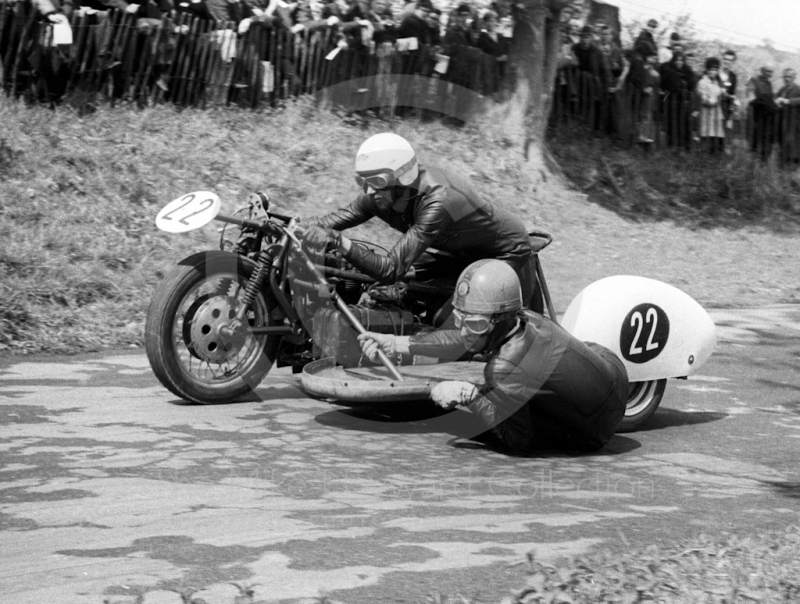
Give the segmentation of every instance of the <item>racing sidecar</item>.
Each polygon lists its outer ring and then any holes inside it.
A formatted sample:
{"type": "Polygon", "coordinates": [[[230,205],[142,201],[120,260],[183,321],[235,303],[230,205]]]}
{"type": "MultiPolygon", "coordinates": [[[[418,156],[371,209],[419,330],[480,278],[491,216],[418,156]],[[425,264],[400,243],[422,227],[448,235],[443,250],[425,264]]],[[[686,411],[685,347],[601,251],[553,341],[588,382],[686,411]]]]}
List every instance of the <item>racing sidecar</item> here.
{"type": "MultiPolygon", "coordinates": [[[[599,343],[616,353],[625,365],[631,383],[626,414],[618,431],[625,432],[634,430],[655,412],[661,401],[669,378],[684,379],[696,373],[712,354],[716,343],[714,323],[708,313],[691,296],[668,284],[644,277],[618,275],[596,281],[584,289],[572,300],[560,321],[561,325],[580,340],[599,343]]],[[[464,380],[479,384],[483,381],[483,363],[469,362],[414,365],[398,368],[405,378],[401,381],[391,379],[383,367],[341,367],[328,357],[305,365],[301,378],[302,387],[311,395],[344,401],[375,402],[414,400],[428,398],[433,385],[443,380],[464,380]]]]}

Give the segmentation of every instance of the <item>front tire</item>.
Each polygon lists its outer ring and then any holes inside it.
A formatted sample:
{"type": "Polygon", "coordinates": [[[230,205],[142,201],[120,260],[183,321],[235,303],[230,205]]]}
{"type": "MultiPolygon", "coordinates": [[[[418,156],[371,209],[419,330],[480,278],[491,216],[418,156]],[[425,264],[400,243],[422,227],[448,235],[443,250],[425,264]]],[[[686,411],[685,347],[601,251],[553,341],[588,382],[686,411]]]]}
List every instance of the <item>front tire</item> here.
{"type": "Polygon", "coordinates": [[[145,334],[145,347],[150,364],[157,378],[173,394],[188,401],[205,404],[216,404],[233,402],[252,392],[270,370],[278,352],[281,337],[270,335],[253,335],[248,328],[274,325],[271,312],[276,304],[262,292],[258,292],[247,314],[247,324],[236,338],[219,335],[219,328],[235,314],[255,265],[251,260],[230,252],[210,251],[195,254],[185,259],[164,278],[155,291],[147,315],[145,334]]]}
{"type": "Polygon", "coordinates": [[[661,402],[666,386],[666,379],[641,382],[634,382],[630,384],[627,404],[625,414],[617,432],[630,432],[636,430],[639,426],[653,415],[661,402]]]}

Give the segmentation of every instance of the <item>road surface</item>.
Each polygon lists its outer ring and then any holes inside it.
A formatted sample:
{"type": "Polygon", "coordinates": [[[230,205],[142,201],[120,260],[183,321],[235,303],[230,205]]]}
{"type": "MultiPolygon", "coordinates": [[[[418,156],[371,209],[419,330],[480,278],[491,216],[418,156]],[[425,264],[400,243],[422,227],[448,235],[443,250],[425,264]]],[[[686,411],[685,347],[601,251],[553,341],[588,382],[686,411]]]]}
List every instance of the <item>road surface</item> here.
{"type": "Polygon", "coordinates": [[[662,407],[642,431],[616,436],[600,454],[509,457],[458,436],[473,418],[462,411],[462,423],[443,423],[431,406],[356,408],[308,398],[298,387],[298,379],[281,368],[269,376],[254,401],[222,406],[189,405],[177,400],[158,384],[139,350],[75,357],[5,358],[0,368],[0,601],[16,603],[181,602],[179,592],[215,604],[233,603],[240,589],[252,588],[255,600],[300,600],[324,595],[346,603],[420,602],[433,593],[458,594],[477,602],[496,602],[524,583],[528,551],[545,560],[601,547],[624,550],[653,543],[668,543],[701,533],[748,532],[782,528],[800,521],[800,306],[783,306],[762,310],[714,311],[719,348],[699,375],[687,381],[670,380],[662,407]]]}

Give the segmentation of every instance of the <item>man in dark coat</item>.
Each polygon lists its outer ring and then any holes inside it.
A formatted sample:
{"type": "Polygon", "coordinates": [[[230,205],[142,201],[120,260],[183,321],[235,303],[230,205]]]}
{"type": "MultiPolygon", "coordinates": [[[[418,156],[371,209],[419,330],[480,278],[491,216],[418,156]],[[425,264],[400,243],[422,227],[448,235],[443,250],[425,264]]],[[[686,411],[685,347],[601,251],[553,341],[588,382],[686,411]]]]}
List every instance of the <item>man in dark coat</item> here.
{"type": "Polygon", "coordinates": [[[762,160],[768,159],[772,151],[772,147],[775,141],[775,124],[778,108],[775,102],[773,86],[771,79],[774,69],[769,65],[762,67],[759,75],[750,80],[749,85],[754,98],[750,103],[752,122],[752,131],[751,150],[760,154],[762,160]]]}
{"type": "Polygon", "coordinates": [[[797,73],[793,68],[786,68],[783,73],[784,84],[778,92],[775,102],[780,109],[780,116],[778,136],[781,149],[781,157],[782,161],[796,164],[800,163],[800,86],[796,82],[797,73]]]}
{"type": "Polygon", "coordinates": [[[606,91],[610,83],[610,76],[604,54],[594,42],[594,33],[591,27],[587,25],[582,28],[580,32],[579,42],[572,46],[572,51],[578,61],[578,67],[581,72],[587,73],[596,78],[596,84],[601,91],[606,91]]]}
{"type": "Polygon", "coordinates": [[[402,279],[412,268],[417,280],[443,280],[453,282],[464,267],[480,258],[496,258],[509,264],[519,276],[527,305],[532,298],[536,281],[531,244],[525,225],[517,216],[484,199],[467,178],[452,169],[418,165],[415,153],[409,142],[394,133],[381,133],[368,138],[360,147],[356,157],[357,181],[362,183],[363,190],[349,206],[310,221],[304,237],[308,248],[314,252],[333,245],[358,269],[384,284],[392,284],[402,279]],[[404,234],[385,255],[376,253],[364,245],[350,240],[339,232],[362,224],[376,217],[404,234]]]}
{"type": "Polygon", "coordinates": [[[659,69],[660,77],[660,85],[667,138],[667,145],[672,146],[680,146],[688,150],[690,145],[691,138],[690,117],[692,105],[691,100],[691,94],[694,90],[696,85],[696,78],[692,69],[686,61],[684,53],[680,51],[674,51],[669,62],[661,65],[659,69]]]}
{"type": "Polygon", "coordinates": [[[609,102],[608,90],[611,85],[611,77],[605,55],[594,42],[594,34],[592,28],[588,25],[581,28],[579,42],[572,46],[572,51],[578,62],[578,69],[582,76],[579,83],[578,99],[588,99],[590,106],[578,109],[591,114],[593,127],[597,130],[601,128],[604,116],[603,109],[603,104],[609,102]]]}
{"type": "Polygon", "coordinates": [[[655,39],[655,34],[658,27],[658,22],[654,19],[650,19],[647,23],[647,27],[641,31],[634,42],[633,49],[636,52],[644,56],[649,56],[650,52],[658,54],[658,46],[655,39]]]}

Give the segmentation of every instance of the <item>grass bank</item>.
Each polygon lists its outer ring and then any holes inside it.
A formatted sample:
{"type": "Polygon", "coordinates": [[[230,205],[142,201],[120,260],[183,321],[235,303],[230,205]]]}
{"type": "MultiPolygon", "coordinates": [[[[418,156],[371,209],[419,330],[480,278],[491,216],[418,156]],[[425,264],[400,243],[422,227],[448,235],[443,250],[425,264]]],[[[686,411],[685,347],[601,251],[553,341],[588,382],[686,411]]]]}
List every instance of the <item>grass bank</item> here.
{"type": "MultiPolygon", "coordinates": [[[[215,190],[223,200],[223,211],[232,212],[253,189],[266,188],[282,211],[300,216],[320,215],[350,201],[357,191],[351,175],[354,152],[366,137],[387,128],[385,122],[351,124],[302,100],[273,113],[236,110],[193,111],[163,106],[139,110],[101,108],[83,118],[69,109],[28,108],[2,97],[0,101],[0,314],[0,353],[73,352],[141,345],[145,311],[154,286],[178,259],[196,250],[217,246],[217,233],[213,227],[178,236],[162,234],[154,226],[154,216],[166,202],[192,190],[215,190]]],[[[637,206],[625,212],[602,201],[603,186],[582,192],[581,174],[589,171],[594,152],[574,150],[575,159],[566,158],[567,146],[556,149],[566,173],[576,181],[577,189],[564,188],[558,178],[532,186],[518,155],[506,146],[490,123],[458,130],[435,124],[397,123],[393,128],[415,145],[421,160],[445,163],[470,175],[482,193],[515,212],[528,224],[551,231],[556,241],[542,256],[556,304],[562,311],[570,299],[593,280],[619,272],[659,278],[681,288],[707,306],[745,306],[800,301],[795,264],[796,233],[790,220],[774,220],[774,213],[700,230],[679,211],[649,217],[637,206]]],[[[397,237],[379,224],[359,228],[358,235],[372,239],[397,237]]]]}
{"type": "MultiPolygon", "coordinates": [[[[582,556],[545,562],[529,557],[526,583],[509,591],[507,596],[477,600],[458,594],[432,593],[416,604],[635,604],[639,603],[682,604],[792,603],[800,600],[800,528],[791,525],[784,530],[757,535],[727,534],[714,538],[702,534],[676,543],[633,549],[622,554],[601,550],[582,556]]],[[[252,584],[233,584],[239,592],[236,597],[211,600],[200,590],[180,590],[174,600],[194,604],[259,604],[269,602],[269,591],[255,578],[252,584]]],[[[334,595],[300,600],[303,604],[347,604],[347,597],[334,595]]],[[[144,592],[137,601],[148,601],[144,592]]]]}

